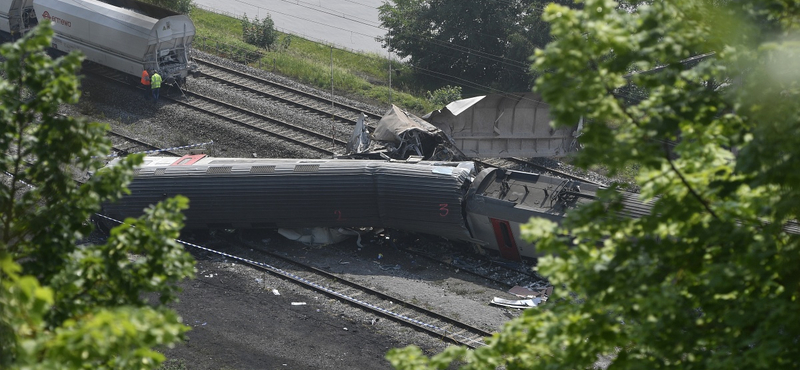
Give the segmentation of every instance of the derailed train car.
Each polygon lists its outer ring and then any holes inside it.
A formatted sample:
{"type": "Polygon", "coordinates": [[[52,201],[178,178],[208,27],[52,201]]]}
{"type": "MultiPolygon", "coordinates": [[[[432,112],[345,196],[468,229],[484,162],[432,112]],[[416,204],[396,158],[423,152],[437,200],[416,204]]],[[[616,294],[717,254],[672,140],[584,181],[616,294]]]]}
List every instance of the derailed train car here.
{"type": "Polygon", "coordinates": [[[79,50],[83,52],[88,60],[122,72],[135,78],[141,75],[143,69],[158,70],[166,82],[184,82],[188,75],[198,72],[197,66],[191,59],[189,53],[196,30],[194,24],[188,16],[177,14],[156,18],[128,9],[93,0],[0,0],[0,33],[8,39],[16,39],[45,20],[51,21],[54,33],[51,48],[64,52],[79,50]]]}
{"type": "Polygon", "coordinates": [[[336,229],[368,227],[397,229],[437,235],[450,239],[473,241],[464,216],[464,197],[474,171],[471,162],[433,162],[317,159],[251,159],[217,158],[196,155],[180,158],[146,157],[143,165],[136,170],[135,177],[129,187],[132,193],[116,203],[105,205],[103,211],[105,215],[121,220],[125,217],[140,215],[146,206],[179,194],[190,198],[190,208],[185,211],[187,229],[295,229],[315,227],[336,229]]]}
{"type": "Polygon", "coordinates": [[[131,193],[116,203],[104,205],[102,213],[117,220],[141,215],[144,208],[159,201],[180,194],[190,198],[190,208],[185,212],[187,229],[291,229],[318,228],[338,230],[352,228],[387,228],[440,236],[450,240],[468,242],[499,251],[504,258],[537,257],[536,247],[520,237],[520,226],[534,217],[544,217],[558,222],[569,210],[594,200],[598,189],[595,185],[530,173],[488,168],[476,174],[473,162],[457,162],[333,159],[260,159],[214,158],[203,155],[189,155],[181,158],[147,157],[129,186],[131,193]]]}

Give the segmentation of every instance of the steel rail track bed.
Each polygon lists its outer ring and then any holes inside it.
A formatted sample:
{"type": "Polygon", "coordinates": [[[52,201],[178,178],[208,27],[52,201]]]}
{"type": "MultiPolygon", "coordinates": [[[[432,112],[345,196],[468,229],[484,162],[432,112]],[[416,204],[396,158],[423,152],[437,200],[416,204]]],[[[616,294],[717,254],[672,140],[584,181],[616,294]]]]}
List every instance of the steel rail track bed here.
{"type": "Polygon", "coordinates": [[[382,116],[351,105],[335,101],[332,106],[330,97],[325,97],[304,91],[273,81],[248,74],[210,61],[195,57],[195,61],[205,67],[201,76],[251,92],[261,96],[303,109],[310,112],[345,123],[354,124],[361,113],[365,114],[368,120],[380,121],[382,116]]]}
{"type": "Polygon", "coordinates": [[[217,117],[250,129],[266,134],[279,137],[293,143],[330,155],[335,155],[337,149],[343,153],[347,143],[340,139],[331,138],[326,135],[277,119],[210,97],[198,93],[185,91],[186,95],[195,98],[186,100],[169,97],[164,98],[185,106],[217,117]],[[326,149],[331,147],[333,142],[337,146],[333,149],[326,149]]]}
{"type": "MultiPolygon", "coordinates": [[[[346,279],[340,276],[279,255],[261,250],[259,252],[280,263],[304,270],[302,277],[296,273],[288,272],[286,268],[282,268],[262,262],[255,261],[228,253],[219,251],[184,241],[178,241],[183,244],[197,249],[230,258],[257,269],[291,281],[334,298],[339,299],[360,308],[403,324],[408,325],[439,338],[445,339],[455,344],[462,345],[472,348],[478,348],[486,345],[484,338],[492,335],[492,333],[430,310],[399,298],[346,279]],[[350,295],[342,292],[346,290],[354,290],[350,295]],[[324,285],[315,281],[325,281],[324,285]],[[405,313],[395,312],[402,309],[405,313]],[[357,294],[361,298],[354,298],[357,294]]],[[[225,241],[243,248],[253,247],[234,240],[225,241]]]]}
{"type": "MultiPolygon", "coordinates": [[[[329,137],[323,134],[277,119],[228,103],[197,93],[182,90],[183,95],[192,97],[193,99],[174,98],[164,94],[162,98],[185,106],[260,133],[280,138],[289,142],[320,152],[324,155],[333,156],[337,154],[337,150],[344,152],[346,145],[345,141],[329,137]]],[[[86,72],[112,81],[130,86],[130,79],[122,73],[97,65],[90,65],[85,70],[86,72]]]]}
{"type": "MultiPolygon", "coordinates": [[[[109,130],[106,134],[113,136],[118,137],[142,147],[149,148],[146,150],[153,150],[173,156],[179,157],[183,155],[178,154],[169,150],[162,149],[162,148],[154,145],[115,131],[109,130]]],[[[115,145],[114,149],[124,153],[134,153],[127,149],[119,148],[115,145]]]]}

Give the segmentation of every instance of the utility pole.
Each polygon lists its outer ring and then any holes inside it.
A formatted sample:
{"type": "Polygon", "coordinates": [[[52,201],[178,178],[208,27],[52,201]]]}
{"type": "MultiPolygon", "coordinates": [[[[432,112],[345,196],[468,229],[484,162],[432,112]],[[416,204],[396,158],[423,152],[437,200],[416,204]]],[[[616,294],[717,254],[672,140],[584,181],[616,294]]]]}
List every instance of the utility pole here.
{"type": "Polygon", "coordinates": [[[331,118],[332,140],[332,152],[336,153],[335,152],[335,123],[334,117],[335,119],[334,110],[334,87],[333,82],[334,84],[333,69],[333,44],[330,47],[330,53],[331,87],[331,118]]]}
{"type": "Polygon", "coordinates": [[[388,50],[389,64],[389,100],[390,106],[391,108],[392,100],[392,73],[391,40],[391,29],[389,32],[389,37],[387,41],[388,50]]]}

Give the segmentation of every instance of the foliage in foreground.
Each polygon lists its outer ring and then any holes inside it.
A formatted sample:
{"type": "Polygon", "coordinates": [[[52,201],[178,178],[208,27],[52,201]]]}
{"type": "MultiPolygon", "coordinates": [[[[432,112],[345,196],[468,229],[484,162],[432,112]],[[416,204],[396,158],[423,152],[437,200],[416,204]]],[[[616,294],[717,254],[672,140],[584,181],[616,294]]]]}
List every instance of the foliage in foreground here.
{"type": "Polygon", "coordinates": [[[75,184],[72,175],[100,168],[110,150],[110,142],[104,137],[107,126],[57,114],[59,103],[76,104],[80,94],[76,73],[83,58],[74,52],[54,61],[44,52],[54,33],[46,21],[14,44],[4,44],[0,49],[5,80],[0,80],[0,139],[2,182],[0,186],[0,369],[154,369],[165,359],[152,348],[179,342],[187,329],[176,313],[162,305],[176,299],[176,282],[193,274],[193,259],[174,241],[183,223],[180,211],[188,206],[185,198],[177,197],[147,210],[143,218],[126,220],[127,225],[115,228],[104,245],[77,244],[93,230],[88,218],[99,210],[101,202],[120,198],[132,176],[132,167],[142,161],[140,156],[125,158],[115,167],[101,170],[84,184],[75,184]],[[144,297],[148,292],[159,298],[157,303],[148,302],[144,297]]]}
{"type": "Polygon", "coordinates": [[[487,347],[472,351],[454,347],[428,359],[415,347],[392,351],[388,356],[396,369],[443,368],[460,359],[466,369],[587,369],[604,356],[612,368],[639,369],[779,369],[800,367],[800,252],[798,235],[785,232],[784,225],[797,219],[800,208],[800,148],[796,134],[800,132],[799,3],[787,0],[719,2],[692,0],[659,1],[627,11],[618,11],[616,3],[606,0],[587,0],[583,12],[551,4],[545,14],[556,40],[535,54],[535,67],[543,74],[536,87],[550,105],[556,125],[571,125],[582,116],[590,120],[580,140],[585,146],[576,159],[581,166],[604,165],[614,173],[635,162],[641,170],[636,178],[642,200],[654,200],[651,215],[634,220],[619,216],[618,192],[608,191],[600,201],[571,214],[561,225],[535,219],[523,231],[551,255],[539,260],[539,271],[560,288],[545,308],[527,310],[491,338],[487,347]],[[631,81],[643,92],[643,99],[630,99],[616,92],[631,81]],[[688,58],[713,52],[711,56],[687,63],[688,58]],[[647,71],[659,67],[659,71],[629,75],[633,71],[647,71]],[[673,148],[665,139],[679,142],[673,148]]]}

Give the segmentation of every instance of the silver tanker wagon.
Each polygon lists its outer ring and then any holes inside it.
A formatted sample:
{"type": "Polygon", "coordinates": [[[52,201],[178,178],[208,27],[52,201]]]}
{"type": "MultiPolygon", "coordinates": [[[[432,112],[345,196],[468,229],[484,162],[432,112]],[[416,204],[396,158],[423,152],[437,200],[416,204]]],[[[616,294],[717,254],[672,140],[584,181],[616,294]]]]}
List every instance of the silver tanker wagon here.
{"type": "Polygon", "coordinates": [[[45,20],[51,21],[55,34],[52,41],[52,48],[64,52],[79,50],[83,52],[88,60],[138,78],[144,70],[158,70],[166,82],[184,82],[189,73],[197,73],[197,66],[191,59],[189,52],[196,30],[190,18],[184,15],[171,15],[158,19],[134,11],[93,0],[0,0],[0,30],[7,38],[15,39],[45,20]]]}

